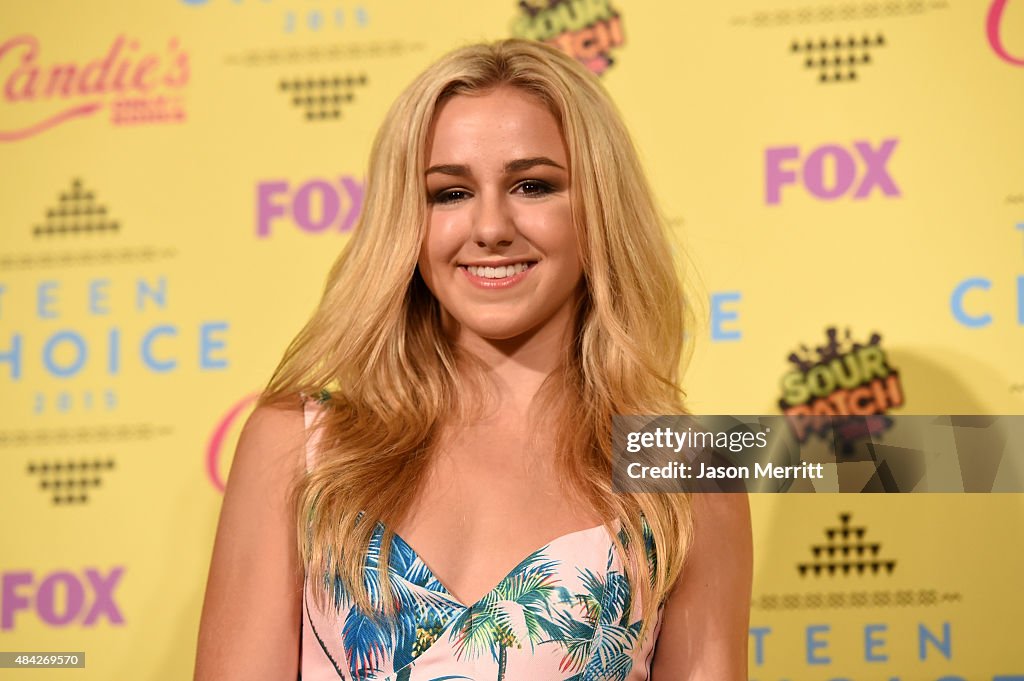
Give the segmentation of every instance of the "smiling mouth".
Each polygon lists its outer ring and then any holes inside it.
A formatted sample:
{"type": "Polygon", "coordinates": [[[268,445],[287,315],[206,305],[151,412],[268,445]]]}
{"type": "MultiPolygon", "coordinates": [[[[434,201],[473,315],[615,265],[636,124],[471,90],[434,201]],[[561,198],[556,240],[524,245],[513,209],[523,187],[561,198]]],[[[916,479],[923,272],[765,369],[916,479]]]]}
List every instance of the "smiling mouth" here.
{"type": "Polygon", "coordinates": [[[536,265],[536,261],[525,261],[515,264],[495,267],[467,265],[459,265],[459,268],[466,270],[473,276],[478,277],[497,280],[510,278],[528,270],[536,265]]]}

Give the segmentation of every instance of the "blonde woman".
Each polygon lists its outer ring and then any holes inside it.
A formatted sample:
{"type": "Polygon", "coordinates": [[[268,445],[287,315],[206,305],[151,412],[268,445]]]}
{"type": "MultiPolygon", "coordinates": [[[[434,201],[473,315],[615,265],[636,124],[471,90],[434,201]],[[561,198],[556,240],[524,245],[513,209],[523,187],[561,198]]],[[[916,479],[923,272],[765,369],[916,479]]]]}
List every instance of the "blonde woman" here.
{"type": "Polygon", "coordinates": [[[686,308],[661,218],[621,118],[597,79],[574,60],[543,44],[509,40],[457,49],[428,68],[394,102],[373,144],[365,204],[354,235],[330,272],[320,305],[288,349],[241,435],[227,486],[202,613],[196,679],[345,679],[513,681],[745,679],[752,561],[749,511],[745,495],[616,494],[611,487],[610,427],[613,414],[683,414],[682,394],[677,385],[686,308]]]}

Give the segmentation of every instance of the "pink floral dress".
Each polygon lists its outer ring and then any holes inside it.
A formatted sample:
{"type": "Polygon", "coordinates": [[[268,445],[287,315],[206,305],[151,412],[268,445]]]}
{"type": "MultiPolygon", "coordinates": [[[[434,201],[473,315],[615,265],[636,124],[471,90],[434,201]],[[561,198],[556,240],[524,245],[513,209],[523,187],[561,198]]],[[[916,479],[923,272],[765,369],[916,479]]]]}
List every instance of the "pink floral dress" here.
{"type": "MultiPolygon", "coordinates": [[[[462,679],[477,681],[636,681],[647,679],[661,620],[660,608],[655,628],[640,641],[640,606],[631,602],[628,580],[607,528],[600,526],[560,536],[527,556],[489,592],[472,605],[459,602],[432,573],[410,545],[396,535],[391,546],[390,577],[399,608],[391,619],[370,618],[352,604],[340,582],[333,609],[321,613],[311,595],[307,573],[303,599],[301,677],[303,681],[349,680],[358,681],[444,681],[462,679]]],[[[381,594],[378,564],[383,528],[378,524],[368,551],[365,579],[370,594],[381,594]]],[[[305,399],[305,422],[308,430],[329,394],[323,393],[315,399],[305,399]]],[[[318,436],[315,432],[307,454],[307,466],[312,469],[318,436]]],[[[648,560],[654,562],[653,543],[648,535],[648,560]]]]}

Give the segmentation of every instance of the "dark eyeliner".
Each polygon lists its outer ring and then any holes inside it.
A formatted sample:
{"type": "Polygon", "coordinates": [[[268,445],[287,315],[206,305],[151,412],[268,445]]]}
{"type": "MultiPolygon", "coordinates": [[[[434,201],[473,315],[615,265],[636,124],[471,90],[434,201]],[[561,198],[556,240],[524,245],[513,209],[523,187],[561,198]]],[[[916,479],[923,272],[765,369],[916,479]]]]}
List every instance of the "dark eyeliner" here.
{"type": "Polygon", "coordinates": [[[524,192],[524,195],[529,196],[539,196],[548,194],[555,191],[554,187],[550,184],[541,180],[524,180],[516,185],[516,189],[522,188],[525,185],[537,185],[541,191],[528,192],[524,192]]]}
{"type": "Polygon", "coordinates": [[[430,201],[432,203],[446,204],[456,202],[463,199],[454,199],[449,196],[454,193],[459,193],[463,194],[467,193],[466,190],[452,189],[445,189],[431,196],[430,201]]]}

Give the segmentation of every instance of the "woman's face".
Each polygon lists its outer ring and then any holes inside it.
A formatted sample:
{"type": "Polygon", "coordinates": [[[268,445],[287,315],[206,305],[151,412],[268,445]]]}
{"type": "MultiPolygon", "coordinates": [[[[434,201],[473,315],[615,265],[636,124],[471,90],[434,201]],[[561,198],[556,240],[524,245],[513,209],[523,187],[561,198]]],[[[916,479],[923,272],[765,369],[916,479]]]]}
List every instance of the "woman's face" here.
{"type": "Polygon", "coordinates": [[[541,332],[561,333],[571,322],[576,288],[582,276],[577,240],[571,217],[569,166],[565,146],[555,118],[539,99],[521,90],[505,86],[479,96],[453,96],[438,108],[428,145],[425,175],[429,218],[418,262],[420,274],[447,313],[457,323],[462,342],[468,332],[482,339],[503,340],[541,332]]]}

